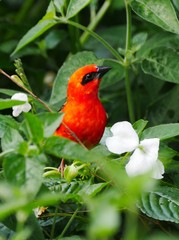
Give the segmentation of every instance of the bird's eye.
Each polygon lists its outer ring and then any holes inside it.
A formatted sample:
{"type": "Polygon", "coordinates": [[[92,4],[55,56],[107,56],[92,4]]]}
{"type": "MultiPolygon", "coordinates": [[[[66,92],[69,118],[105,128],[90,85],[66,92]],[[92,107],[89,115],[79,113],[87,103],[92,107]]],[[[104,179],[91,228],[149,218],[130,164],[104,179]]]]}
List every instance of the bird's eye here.
{"type": "Polygon", "coordinates": [[[96,74],[95,72],[91,72],[93,73],[89,73],[84,76],[82,80],[81,84],[84,85],[91,81],[95,78],[96,74]]]}

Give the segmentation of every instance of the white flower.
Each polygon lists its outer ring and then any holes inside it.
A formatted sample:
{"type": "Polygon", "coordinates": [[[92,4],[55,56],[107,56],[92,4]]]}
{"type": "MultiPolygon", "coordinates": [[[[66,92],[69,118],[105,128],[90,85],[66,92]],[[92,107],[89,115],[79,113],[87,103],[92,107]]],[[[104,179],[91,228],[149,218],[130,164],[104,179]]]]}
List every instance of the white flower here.
{"type": "Polygon", "coordinates": [[[13,100],[20,100],[25,102],[24,104],[15,106],[12,107],[13,110],[12,115],[15,117],[19,116],[22,112],[29,112],[31,110],[31,106],[28,102],[28,98],[26,94],[22,93],[16,93],[10,98],[13,100]]]}
{"type": "Polygon", "coordinates": [[[106,138],[106,145],[109,151],[117,154],[121,154],[126,152],[130,152],[134,151],[130,157],[129,161],[125,167],[126,171],[129,176],[135,176],[149,172],[151,172],[151,176],[154,178],[159,179],[163,178],[162,174],[164,174],[164,167],[162,162],[158,160],[159,142],[158,138],[145,139],[139,143],[139,138],[132,126],[129,122],[123,121],[125,122],[119,122],[113,125],[111,129],[113,136],[106,138]]]}

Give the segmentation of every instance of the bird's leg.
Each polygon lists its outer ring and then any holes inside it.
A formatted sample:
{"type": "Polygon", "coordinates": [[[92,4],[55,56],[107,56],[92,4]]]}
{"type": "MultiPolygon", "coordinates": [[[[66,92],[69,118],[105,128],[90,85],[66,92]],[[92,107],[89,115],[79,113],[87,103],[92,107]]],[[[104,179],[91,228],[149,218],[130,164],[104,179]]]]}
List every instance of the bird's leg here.
{"type": "Polygon", "coordinates": [[[62,158],[61,162],[58,168],[58,171],[61,172],[61,177],[64,177],[64,174],[65,162],[64,158],[62,158]]]}

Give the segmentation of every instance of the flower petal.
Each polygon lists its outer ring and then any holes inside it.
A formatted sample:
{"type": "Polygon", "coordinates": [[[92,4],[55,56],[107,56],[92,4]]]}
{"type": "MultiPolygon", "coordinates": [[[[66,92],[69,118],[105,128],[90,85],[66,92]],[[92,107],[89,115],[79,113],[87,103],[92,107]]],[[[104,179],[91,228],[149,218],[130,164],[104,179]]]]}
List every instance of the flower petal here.
{"type": "Polygon", "coordinates": [[[131,156],[129,162],[127,163],[125,167],[126,171],[129,176],[135,176],[146,173],[152,169],[152,162],[146,160],[146,156],[143,150],[137,148],[131,156]]]}
{"type": "Polygon", "coordinates": [[[13,110],[12,114],[14,117],[18,117],[21,113],[22,112],[22,108],[19,106],[13,106],[13,110]]]}
{"type": "Polygon", "coordinates": [[[23,109],[23,112],[29,112],[31,109],[31,105],[28,103],[26,103],[22,105],[23,109]]]}
{"type": "Polygon", "coordinates": [[[144,152],[145,154],[145,160],[146,158],[145,163],[146,161],[150,161],[154,162],[158,159],[158,155],[159,147],[160,139],[158,138],[153,138],[149,139],[144,139],[144,140],[140,142],[140,146],[144,152]]]}
{"type": "Polygon", "coordinates": [[[152,139],[146,139],[142,141],[141,141],[140,145],[134,152],[131,156],[129,161],[125,167],[126,171],[129,176],[135,176],[146,173],[151,171],[154,178],[159,178],[163,177],[160,175],[164,173],[164,169],[163,164],[159,161],[158,163],[158,158],[159,144],[159,140],[158,138],[154,138],[152,139]]]}
{"type": "Polygon", "coordinates": [[[130,123],[126,121],[122,122],[120,122],[116,123],[112,126],[111,131],[113,134],[113,136],[106,139],[106,145],[109,151],[110,151],[117,154],[121,154],[125,152],[130,152],[132,151],[137,147],[139,143],[139,139],[137,134],[130,123]]]}
{"type": "Polygon", "coordinates": [[[27,103],[28,99],[28,98],[26,94],[24,93],[16,93],[10,98],[13,100],[17,100],[26,101],[27,103]]]}
{"type": "Polygon", "coordinates": [[[163,178],[162,174],[163,175],[165,171],[164,172],[164,167],[163,163],[159,160],[157,160],[154,164],[152,172],[152,177],[156,179],[161,179],[163,178]]]}

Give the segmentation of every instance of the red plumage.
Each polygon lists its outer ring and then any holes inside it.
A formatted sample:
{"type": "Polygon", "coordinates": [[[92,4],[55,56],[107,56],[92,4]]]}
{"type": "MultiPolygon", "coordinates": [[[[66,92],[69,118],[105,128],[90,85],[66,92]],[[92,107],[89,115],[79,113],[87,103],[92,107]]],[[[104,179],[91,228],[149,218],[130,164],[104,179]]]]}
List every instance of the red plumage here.
{"type": "Polygon", "coordinates": [[[96,66],[95,64],[91,64],[78,69],[77,71],[73,73],[69,80],[67,91],[67,100],[63,107],[61,111],[64,113],[64,116],[61,124],[57,130],[56,129],[55,135],[67,138],[77,142],[81,142],[83,144],[89,149],[93,147],[98,144],[102,136],[107,122],[107,118],[105,110],[98,97],[99,83],[100,85],[101,78],[106,72],[110,70],[110,67],[96,66]]]}

